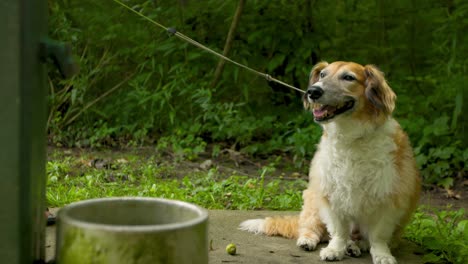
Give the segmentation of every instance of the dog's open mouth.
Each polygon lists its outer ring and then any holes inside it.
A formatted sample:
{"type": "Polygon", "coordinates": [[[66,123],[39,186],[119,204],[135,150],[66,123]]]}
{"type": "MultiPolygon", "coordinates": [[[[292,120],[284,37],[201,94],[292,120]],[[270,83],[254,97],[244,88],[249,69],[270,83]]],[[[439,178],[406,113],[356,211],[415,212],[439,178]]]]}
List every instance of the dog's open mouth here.
{"type": "Polygon", "coordinates": [[[318,122],[329,120],[340,114],[341,114],[353,108],[355,103],[355,101],[354,100],[350,100],[339,104],[335,106],[329,105],[325,105],[317,103],[313,103],[313,110],[314,120],[318,122]]]}

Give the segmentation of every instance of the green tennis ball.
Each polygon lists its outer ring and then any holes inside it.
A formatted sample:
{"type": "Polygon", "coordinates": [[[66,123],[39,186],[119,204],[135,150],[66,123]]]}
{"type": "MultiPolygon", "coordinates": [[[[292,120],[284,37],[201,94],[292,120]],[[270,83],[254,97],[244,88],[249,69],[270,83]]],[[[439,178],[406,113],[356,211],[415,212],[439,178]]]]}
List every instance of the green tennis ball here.
{"type": "Polygon", "coordinates": [[[231,255],[235,255],[236,253],[236,245],[232,243],[231,243],[229,244],[228,244],[226,248],[226,252],[231,255]]]}

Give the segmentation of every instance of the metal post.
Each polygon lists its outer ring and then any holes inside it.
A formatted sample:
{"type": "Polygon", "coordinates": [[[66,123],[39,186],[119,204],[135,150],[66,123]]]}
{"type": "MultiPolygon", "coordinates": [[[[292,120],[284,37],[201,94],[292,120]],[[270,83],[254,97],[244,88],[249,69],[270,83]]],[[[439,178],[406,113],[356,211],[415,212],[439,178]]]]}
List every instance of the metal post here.
{"type": "Polygon", "coordinates": [[[47,35],[46,12],[46,1],[36,0],[1,0],[0,5],[0,180],[0,256],[0,262],[14,264],[40,262],[44,260],[45,200],[45,151],[46,135],[45,131],[46,115],[46,92],[44,67],[40,61],[40,40],[47,35]]]}

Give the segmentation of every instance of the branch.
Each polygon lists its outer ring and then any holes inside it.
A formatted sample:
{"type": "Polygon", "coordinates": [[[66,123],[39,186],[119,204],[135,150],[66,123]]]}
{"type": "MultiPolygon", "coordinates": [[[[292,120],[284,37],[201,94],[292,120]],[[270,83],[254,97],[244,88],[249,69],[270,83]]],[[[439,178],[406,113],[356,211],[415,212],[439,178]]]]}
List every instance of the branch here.
{"type": "MultiPolygon", "coordinates": [[[[245,4],[245,0],[239,0],[239,2],[234,16],[231,25],[225,44],[223,52],[223,55],[227,57],[231,49],[233,40],[234,40],[234,35],[238,25],[245,4]]],[[[225,59],[220,59],[220,61],[219,61],[215,72],[215,76],[211,84],[212,87],[215,87],[219,81],[223,72],[225,63],[225,59]]]]}
{"type": "Polygon", "coordinates": [[[66,126],[70,124],[78,117],[89,108],[102,99],[106,97],[111,93],[118,89],[118,88],[124,84],[133,77],[136,72],[134,72],[122,81],[107,91],[105,92],[97,98],[83,107],[80,111],[66,122],[65,125],[66,126]]]}

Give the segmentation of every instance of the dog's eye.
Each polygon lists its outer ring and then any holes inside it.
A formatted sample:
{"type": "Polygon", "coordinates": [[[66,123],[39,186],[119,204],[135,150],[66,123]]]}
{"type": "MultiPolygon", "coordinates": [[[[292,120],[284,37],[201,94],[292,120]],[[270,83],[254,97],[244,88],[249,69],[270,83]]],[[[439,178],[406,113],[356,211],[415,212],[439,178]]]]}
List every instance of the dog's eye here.
{"type": "Polygon", "coordinates": [[[353,76],[351,75],[350,75],[345,75],[341,78],[344,80],[349,81],[353,81],[357,79],[353,76]]]}
{"type": "Polygon", "coordinates": [[[320,72],[320,78],[324,78],[326,75],[324,72],[320,72]]]}

